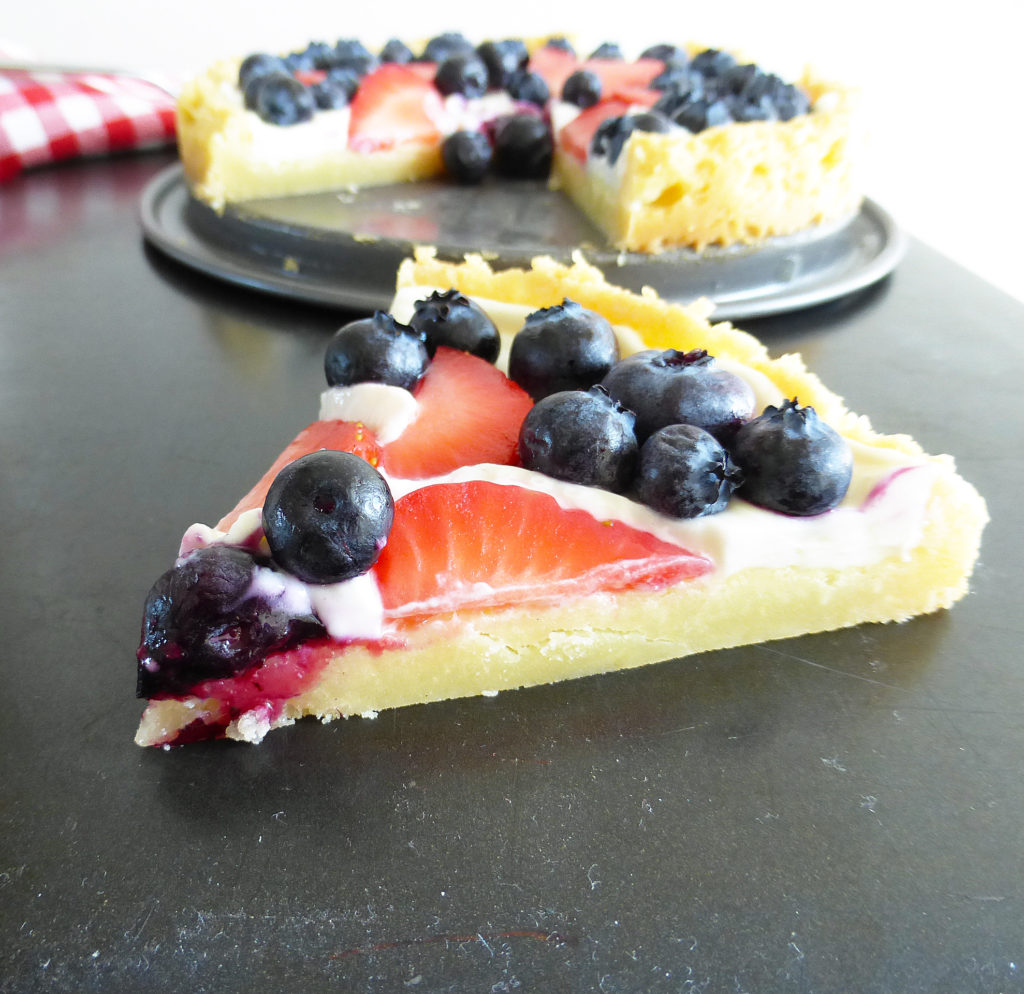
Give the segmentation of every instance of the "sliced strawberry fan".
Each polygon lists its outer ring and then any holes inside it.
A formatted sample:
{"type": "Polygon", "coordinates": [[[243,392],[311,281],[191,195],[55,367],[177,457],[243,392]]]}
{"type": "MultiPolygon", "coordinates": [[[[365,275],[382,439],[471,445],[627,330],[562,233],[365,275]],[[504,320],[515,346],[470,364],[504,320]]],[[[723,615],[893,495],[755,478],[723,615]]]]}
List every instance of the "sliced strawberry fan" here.
{"type": "Polygon", "coordinates": [[[562,508],[552,496],[525,488],[482,481],[429,485],[396,501],[395,520],[389,540],[375,568],[385,609],[396,619],[530,603],[556,602],[601,591],[616,592],[633,589],[660,589],[707,573],[713,568],[709,559],[618,521],[601,521],[582,510],[562,508]]]}
{"type": "Polygon", "coordinates": [[[388,474],[405,479],[419,479],[446,474],[459,467],[481,463],[518,464],[518,435],[522,422],[533,403],[528,394],[493,365],[470,354],[442,346],[438,349],[426,375],[413,392],[421,408],[416,419],[395,441],[383,447],[382,466],[388,474]]]}
{"type": "Polygon", "coordinates": [[[442,96],[423,71],[396,64],[385,64],[363,79],[351,103],[349,146],[355,151],[363,153],[382,151],[410,143],[427,144],[439,141],[442,135],[439,125],[444,111],[442,96]]]}

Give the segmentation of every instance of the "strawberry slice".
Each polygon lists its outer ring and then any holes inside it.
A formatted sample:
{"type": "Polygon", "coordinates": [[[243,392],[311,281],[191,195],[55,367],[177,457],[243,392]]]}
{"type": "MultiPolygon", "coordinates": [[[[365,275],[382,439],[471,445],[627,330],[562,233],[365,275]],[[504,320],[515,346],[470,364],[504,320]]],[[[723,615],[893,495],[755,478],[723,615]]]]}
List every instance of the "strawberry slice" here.
{"type": "Polygon", "coordinates": [[[407,494],[396,502],[394,525],[387,545],[374,568],[385,608],[396,618],[545,601],[558,601],[602,591],[617,592],[632,589],[658,589],[705,574],[713,568],[708,559],[617,521],[600,521],[585,511],[562,509],[551,496],[516,486],[473,481],[432,485],[407,494]]]}
{"type": "Polygon", "coordinates": [[[603,121],[610,117],[623,115],[636,106],[652,106],[661,95],[656,91],[643,90],[632,92],[626,90],[609,98],[603,99],[596,104],[582,111],[560,131],[558,141],[561,148],[582,162],[586,160],[594,133],[603,121]]]}
{"type": "Polygon", "coordinates": [[[391,475],[407,479],[419,479],[444,474],[461,466],[482,463],[518,464],[518,433],[524,417],[533,404],[529,395],[489,362],[464,352],[440,346],[427,372],[413,392],[421,408],[416,419],[399,438],[383,447],[382,466],[391,475]]]}
{"type": "Polygon", "coordinates": [[[427,82],[433,83],[438,67],[437,62],[411,62],[404,64],[404,68],[414,73],[427,82]]]}
{"type": "Polygon", "coordinates": [[[301,456],[324,449],[329,449],[352,452],[375,466],[379,465],[381,450],[372,432],[361,424],[336,420],[316,421],[301,431],[278,457],[270,468],[250,491],[217,525],[217,529],[226,530],[246,510],[262,507],[269,488],[281,469],[301,456]]]}
{"type": "Polygon", "coordinates": [[[538,73],[546,82],[553,97],[559,97],[565,81],[574,71],[580,67],[580,63],[575,55],[554,47],[546,46],[537,50],[530,56],[528,67],[531,71],[538,73]]]}
{"type": "Polygon", "coordinates": [[[630,62],[615,59],[597,58],[581,61],[571,54],[555,48],[545,47],[534,53],[530,59],[529,68],[542,76],[547,83],[552,96],[556,98],[560,95],[565,82],[572,73],[580,69],[592,71],[602,80],[602,97],[624,96],[632,102],[650,106],[661,94],[648,88],[651,81],[664,70],[664,63],[655,59],[640,59],[630,62]]]}
{"type": "Polygon", "coordinates": [[[634,107],[652,107],[663,94],[659,91],[640,87],[632,87],[622,85],[608,91],[607,96],[622,100],[634,107]]]}
{"type": "Polygon", "coordinates": [[[608,118],[626,113],[630,105],[627,101],[615,98],[603,100],[584,110],[562,129],[559,135],[559,145],[566,151],[582,162],[586,161],[593,136],[600,124],[608,118]]]}
{"type": "Polygon", "coordinates": [[[409,143],[428,144],[440,140],[441,132],[437,124],[443,112],[443,103],[440,93],[422,73],[397,64],[385,64],[363,79],[351,103],[349,145],[353,150],[364,153],[378,151],[409,143]]]}

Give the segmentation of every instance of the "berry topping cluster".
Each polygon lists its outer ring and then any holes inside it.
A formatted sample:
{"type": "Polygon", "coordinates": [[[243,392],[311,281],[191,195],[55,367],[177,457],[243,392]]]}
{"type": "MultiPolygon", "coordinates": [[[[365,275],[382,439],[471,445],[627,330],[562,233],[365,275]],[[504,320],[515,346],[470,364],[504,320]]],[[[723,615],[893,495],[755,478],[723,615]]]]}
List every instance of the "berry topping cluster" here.
{"type": "MultiPolygon", "coordinates": [[[[246,106],[270,124],[288,126],[310,120],[317,111],[337,109],[349,104],[376,124],[389,117],[397,132],[434,128],[420,119],[430,100],[456,95],[472,101],[491,93],[506,93],[515,110],[443,136],[442,157],[448,175],[459,184],[478,183],[491,172],[510,178],[545,178],[551,170],[554,142],[549,109],[556,100],[584,109],[617,101],[617,112],[606,117],[590,139],[590,154],[615,162],[630,135],[635,131],[664,132],[680,128],[693,132],[732,122],[788,120],[811,109],[802,90],[753,64],[740,64],[734,56],[714,48],[690,56],[684,48],[668,44],[651,45],[635,62],[626,62],[619,46],[608,41],[581,59],[565,39],[551,38],[532,57],[522,39],[491,40],[475,46],[459,32],[448,32],[430,39],[418,54],[399,39],[390,39],[376,55],[356,40],[343,39],[332,45],[320,41],[284,56],[256,52],[242,61],[238,81],[246,106]],[[416,108],[401,102],[397,109],[380,110],[402,85],[424,102],[416,108]],[[398,83],[387,76],[388,66],[414,69],[398,83]]],[[[360,131],[354,147],[362,147],[360,131]]]]}
{"type": "Polygon", "coordinates": [[[137,696],[144,697],[185,692],[200,681],[234,676],[261,662],[267,654],[324,634],[322,624],[311,614],[297,615],[285,594],[285,585],[259,590],[254,583],[260,561],[251,550],[216,544],[196,551],[157,580],[146,599],[138,658],[137,696]]]}
{"type": "Polygon", "coordinates": [[[510,179],[544,179],[549,175],[553,159],[554,145],[549,122],[539,109],[527,107],[514,114],[503,114],[485,123],[481,130],[458,130],[447,136],[441,144],[442,159],[448,175],[455,182],[465,185],[475,185],[492,173],[510,179]]]}
{"type": "Polygon", "coordinates": [[[734,492],[756,505],[791,515],[816,515],[835,507],[847,492],[853,470],[849,444],[809,408],[791,400],[754,417],[755,393],[743,378],[721,367],[706,351],[646,350],[622,359],[606,319],[569,301],[531,314],[511,347],[509,374],[537,401],[524,420],[518,443],[522,465],[560,479],[624,493],[662,513],[686,519],[723,511],[734,492]]]}
{"type": "Polygon", "coordinates": [[[679,50],[665,60],[666,70],[651,82],[651,87],[664,93],[653,109],[694,133],[712,126],[734,122],[778,120],[785,121],[810,110],[809,100],[802,90],[753,64],[739,64],[732,54],[709,48],[688,61],[679,50]]]}
{"type": "Polygon", "coordinates": [[[672,124],[667,117],[653,110],[609,117],[600,124],[594,134],[590,148],[590,155],[605,157],[612,163],[616,162],[628,138],[636,131],[655,133],[666,133],[672,130],[672,124]]]}
{"type": "MultiPolygon", "coordinates": [[[[467,455],[454,466],[491,461],[514,462],[554,478],[620,493],[674,518],[694,518],[724,511],[734,493],[759,506],[790,515],[818,515],[836,506],[847,492],[853,468],[849,444],[809,408],[791,399],[754,417],[755,396],[747,381],[720,366],[706,351],[647,350],[621,359],[615,331],[604,317],[570,300],[528,314],[509,351],[509,379],[490,366],[500,354],[501,338],[490,316],[457,290],[446,290],[417,301],[408,326],[383,312],[345,324],[331,339],[325,353],[325,375],[329,386],[381,383],[417,392],[423,411],[456,423],[455,442],[467,455]],[[495,376],[519,397],[508,405],[508,447],[478,449],[462,436],[468,431],[485,431],[486,409],[502,407],[495,376]],[[484,407],[459,411],[468,393],[443,386],[464,363],[472,380],[488,369],[484,407]],[[450,368],[440,387],[420,383],[429,369],[450,368]]],[[[302,584],[321,585],[350,581],[373,568],[387,545],[395,519],[395,502],[385,476],[359,454],[327,447],[288,461],[269,485],[262,507],[261,531],[239,546],[213,545],[192,552],[158,580],[147,597],[139,656],[138,694],[146,697],[185,693],[203,681],[239,675],[273,653],[326,634],[302,584]]],[[[385,466],[411,479],[399,452],[394,463],[385,450],[385,466]]]]}
{"type": "MultiPolygon", "coordinates": [[[[267,655],[327,633],[312,611],[296,611],[296,605],[310,606],[287,595],[294,582],[317,585],[339,583],[364,574],[376,563],[389,538],[394,518],[394,499],[384,476],[359,454],[323,448],[290,461],[272,481],[263,504],[261,523],[269,557],[253,549],[217,544],[194,551],[159,579],[147,596],[138,662],[138,696],[147,697],[185,692],[201,681],[233,676],[261,663],[267,655]]],[[[346,324],[331,338],[325,353],[325,375],[329,386],[376,382],[411,390],[419,383],[440,346],[459,349],[493,363],[501,344],[495,325],[479,306],[453,289],[417,302],[411,324],[404,326],[384,311],[346,324]]]]}
{"type": "Polygon", "coordinates": [[[333,46],[323,42],[312,42],[305,49],[282,56],[259,52],[250,55],[241,62],[238,81],[246,107],[271,124],[289,126],[309,120],[317,110],[328,110],[346,106],[359,88],[361,80],[379,66],[382,60],[356,40],[342,39],[333,46]]]}
{"type": "MultiPolygon", "coordinates": [[[[649,109],[610,117],[602,122],[591,141],[590,154],[616,161],[626,141],[634,131],[663,133],[680,126],[692,133],[735,122],[768,121],[786,121],[810,111],[810,100],[802,90],[753,64],[739,64],[731,54],[715,49],[706,49],[690,59],[684,50],[671,46],[656,46],[644,52],[644,56],[661,60],[666,68],[647,84],[661,95],[649,109]]],[[[577,99],[575,87],[570,95],[563,92],[563,99],[586,108],[601,98],[600,90],[585,93],[585,103],[577,99]]]]}

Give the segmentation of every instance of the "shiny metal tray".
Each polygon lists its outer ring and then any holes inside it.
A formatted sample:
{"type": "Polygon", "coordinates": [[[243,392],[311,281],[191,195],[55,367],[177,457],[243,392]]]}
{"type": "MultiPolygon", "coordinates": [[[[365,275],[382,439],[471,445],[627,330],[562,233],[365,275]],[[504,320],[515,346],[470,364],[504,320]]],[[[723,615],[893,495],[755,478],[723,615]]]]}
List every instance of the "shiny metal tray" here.
{"type": "Polygon", "coordinates": [[[179,164],[158,173],[142,194],[141,217],[146,238],[166,254],[208,275],[250,288],[317,304],[360,310],[386,307],[393,295],[397,266],[418,245],[435,245],[443,258],[460,258],[467,251],[481,252],[498,268],[524,264],[540,253],[566,261],[577,248],[615,284],[634,290],[649,285],[667,300],[686,302],[702,296],[714,302],[716,319],[760,317],[827,302],[873,284],[894,270],[905,250],[905,237],[888,213],[870,199],[850,219],[800,234],[773,239],[759,246],[670,251],[655,256],[616,251],[567,198],[538,181],[492,182],[468,188],[442,182],[424,182],[238,203],[219,214],[191,196],[179,164]]]}

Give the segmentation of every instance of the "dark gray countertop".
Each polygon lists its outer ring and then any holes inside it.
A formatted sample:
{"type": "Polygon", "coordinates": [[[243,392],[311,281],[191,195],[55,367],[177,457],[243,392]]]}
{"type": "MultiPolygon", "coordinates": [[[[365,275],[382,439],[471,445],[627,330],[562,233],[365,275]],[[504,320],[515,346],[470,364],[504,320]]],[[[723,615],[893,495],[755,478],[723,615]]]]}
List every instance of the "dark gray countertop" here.
{"type": "Polygon", "coordinates": [[[163,155],[70,166],[25,176],[0,190],[0,501],[6,525],[0,568],[0,991],[196,991],[901,992],[1018,992],[1024,990],[1024,667],[1021,663],[1021,458],[1024,307],[915,241],[895,275],[869,292],[813,310],[745,324],[776,352],[799,349],[822,378],[882,430],[912,432],[931,452],[948,451],[988,500],[992,516],[971,595],[951,611],[897,626],[872,626],[711,654],[618,675],[320,725],[305,721],[254,748],[219,742],[166,752],[135,748],[134,658],[143,596],[171,561],[186,525],[219,517],[315,412],[325,337],[345,316],[219,284],[144,247],[136,215],[141,189],[169,160],[163,155]]]}

